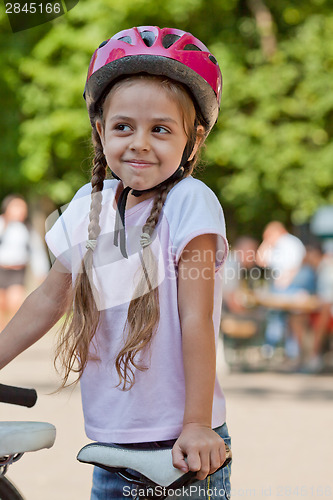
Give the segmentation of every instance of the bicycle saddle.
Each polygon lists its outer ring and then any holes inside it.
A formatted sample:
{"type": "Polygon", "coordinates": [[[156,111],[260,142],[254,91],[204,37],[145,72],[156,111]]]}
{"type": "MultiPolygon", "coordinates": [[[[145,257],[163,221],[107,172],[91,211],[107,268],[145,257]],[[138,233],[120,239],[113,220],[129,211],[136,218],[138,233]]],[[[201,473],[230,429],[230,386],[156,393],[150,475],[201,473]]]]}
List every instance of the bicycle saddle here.
{"type": "MultiPolygon", "coordinates": [[[[116,445],[100,443],[92,443],[83,447],[78,453],[77,458],[80,462],[87,463],[98,466],[110,471],[121,473],[126,479],[135,481],[137,478],[135,475],[127,474],[126,468],[136,472],[143,476],[147,484],[162,486],[171,489],[179,488],[195,476],[196,472],[189,471],[185,473],[174,467],[172,463],[172,448],[153,449],[137,449],[121,447],[116,445]]],[[[223,466],[225,466],[231,461],[231,450],[227,447],[227,458],[223,466]]]]}
{"type": "Polygon", "coordinates": [[[88,463],[99,466],[105,466],[111,470],[131,469],[136,471],[155,484],[167,487],[185,475],[180,470],[173,467],[171,449],[158,449],[154,450],[130,449],[122,448],[108,444],[98,443],[93,443],[85,446],[78,452],[77,459],[81,462],[88,463]]]}
{"type": "Polygon", "coordinates": [[[56,435],[56,428],[51,424],[45,422],[19,421],[21,422],[3,421],[0,424],[0,457],[24,453],[26,452],[35,451],[45,448],[51,448],[54,443],[56,435]]]}

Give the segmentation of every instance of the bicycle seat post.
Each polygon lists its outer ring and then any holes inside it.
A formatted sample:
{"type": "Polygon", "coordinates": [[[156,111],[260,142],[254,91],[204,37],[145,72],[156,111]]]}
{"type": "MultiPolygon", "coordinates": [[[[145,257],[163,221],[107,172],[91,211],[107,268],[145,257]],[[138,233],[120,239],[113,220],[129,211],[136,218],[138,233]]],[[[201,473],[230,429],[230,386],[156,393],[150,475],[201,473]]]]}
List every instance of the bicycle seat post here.
{"type": "Polygon", "coordinates": [[[19,460],[23,455],[23,453],[18,453],[14,455],[9,455],[4,457],[0,457],[0,476],[5,475],[9,466],[10,465],[15,462],[19,460]]]}

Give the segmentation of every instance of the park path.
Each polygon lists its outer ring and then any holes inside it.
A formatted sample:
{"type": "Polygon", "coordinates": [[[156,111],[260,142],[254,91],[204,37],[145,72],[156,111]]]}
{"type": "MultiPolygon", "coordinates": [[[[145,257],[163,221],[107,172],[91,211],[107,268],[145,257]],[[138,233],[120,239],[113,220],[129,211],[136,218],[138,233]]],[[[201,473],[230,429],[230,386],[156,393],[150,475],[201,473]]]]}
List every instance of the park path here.
{"type": "MultiPolygon", "coordinates": [[[[226,373],[221,368],[219,376],[227,398],[228,426],[233,439],[234,460],[232,478],[232,498],[261,499],[265,498],[276,499],[285,498],[291,500],[310,498],[332,499],[333,492],[333,377],[270,373],[226,373]]],[[[52,351],[54,333],[50,332],[34,346],[20,356],[1,372],[1,382],[37,388],[39,399],[35,408],[27,409],[1,404],[0,413],[1,420],[44,420],[54,423],[57,428],[57,440],[52,449],[26,455],[16,464],[11,467],[8,474],[24,493],[27,500],[89,500],[92,467],[76,462],[76,452],[88,441],[84,433],[79,388],[66,390],[54,395],[49,395],[57,386],[59,379],[53,370],[52,351]]]]}

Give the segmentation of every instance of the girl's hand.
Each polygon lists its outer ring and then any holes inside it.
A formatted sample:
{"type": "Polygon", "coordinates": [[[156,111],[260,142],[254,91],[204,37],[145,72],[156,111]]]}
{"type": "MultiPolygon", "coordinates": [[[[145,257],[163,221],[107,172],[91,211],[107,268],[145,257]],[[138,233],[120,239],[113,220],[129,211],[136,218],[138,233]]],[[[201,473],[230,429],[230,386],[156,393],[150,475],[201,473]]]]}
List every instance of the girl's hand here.
{"type": "Polygon", "coordinates": [[[226,458],[225,444],[222,438],[214,431],[209,427],[195,423],[189,423],[184,425],[181,434],[172,448],[173,466],[185,472],[192,471],[197,471],[197,479],[202,480],[206,478],[208,474],[214,473],[224,462],[226,458]]]}

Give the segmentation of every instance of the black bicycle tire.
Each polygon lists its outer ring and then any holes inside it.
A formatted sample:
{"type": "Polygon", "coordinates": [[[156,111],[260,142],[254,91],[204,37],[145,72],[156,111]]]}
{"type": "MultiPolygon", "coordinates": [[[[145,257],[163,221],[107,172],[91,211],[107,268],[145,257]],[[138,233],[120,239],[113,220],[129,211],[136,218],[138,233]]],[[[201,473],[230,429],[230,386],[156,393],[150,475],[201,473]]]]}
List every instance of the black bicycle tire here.
{"type": "Polygon", "coordinates": [[[0,500],[24,500],[24,499],[20,493],[16,488],[6,477],[2,476],[0,476],[0,500]]]}

